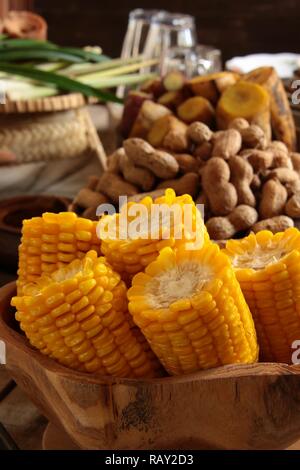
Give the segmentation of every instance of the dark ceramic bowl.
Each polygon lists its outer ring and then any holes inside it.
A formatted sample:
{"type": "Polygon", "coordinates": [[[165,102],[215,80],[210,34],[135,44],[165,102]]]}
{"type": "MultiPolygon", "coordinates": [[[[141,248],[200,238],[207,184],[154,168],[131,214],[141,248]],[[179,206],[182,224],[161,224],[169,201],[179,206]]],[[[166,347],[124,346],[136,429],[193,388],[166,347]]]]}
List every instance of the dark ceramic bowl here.
{"type": "Polygon", "coordinates": [[[70,202],[67,198],[52,196],[37,195],[35,196],[20,196],[0,201],[0,249],[1,269],[13,273],[17,271],[18,251],[18,246],[20,242],[21,235],[22,221],[33,217],[41,216],[45,212],[52,212],[56,213],[66,211],[70,202]]]}

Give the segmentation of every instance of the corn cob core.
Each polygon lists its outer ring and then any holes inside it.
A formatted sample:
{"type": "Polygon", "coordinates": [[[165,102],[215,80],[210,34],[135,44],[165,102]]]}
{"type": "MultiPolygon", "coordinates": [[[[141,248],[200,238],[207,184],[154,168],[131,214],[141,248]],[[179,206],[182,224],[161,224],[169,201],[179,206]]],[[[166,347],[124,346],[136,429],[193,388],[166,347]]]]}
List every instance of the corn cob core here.
{"type": "Polygon", "coordinates": [[[75,213],[70,212],[57,214],[46,213],[41,217],[36,217],[23,222],[21,243],[19,247],[19,263],[17,287],[18,287],[18,293],[22,293],[22,289],[26,283],[35,281],[44,273],[52,273],[60,267],[68,264],[76,259],[82,259],[89,250],[95,250],[100,255],[100,241],[97,236],[96,231],[97,222],[93,222],[86,219],[77,217],[75,213]]]}
{"type": "Polygon", "coordinates": [[[200,214],[190,195],[185,195],[178,197],[172,189],[167,189],[164,196],[158,198],[153,201],[151,197],[145,197],[140,203],[129,203],[122,208],[119,214],[103,217],[103,224],[115,222],[116,226],[116,235],[112,237],[109,233],[101,234],[102,243],[101,248],[102,252],[116,271],[120,273],[122,277],[126,282],[130,281],[135,274],[142,271],[152,262],[156,259],[160,251],[166,247],[176,247],[187,242],[191,243],[195,242],[195,233],[201,236],[201,244],[209,238],[200,214]],[[122,233],[124,226],[130,227],[130,223],[136,222],[139,217],[138,223],[131,226],[140,232],[132,235],[128,231],[122,233]],[[189,206],[190,211],[185,219],[183,215],[183,210],[189,206]],[[164,209],[171,207],[173,211],[167,213],[164,209]],[[162,211],[160,217],[156,211],[159,207],[162,211]],[[189,217],[189,229],[187,222],[189,217]]]}
{"type": "Polygon", "coordinates": [[[232,363],[251,363],[257,360],[258,348],[253,320],[238,283],[228,257],[221,253],[217,245],[209,242],[200,250],[191,251],[182,246],[175,250],[169,247],[163,249],[156,260],[147,267],[144,273],[139,273],[133,278],[132,285],[128,292],[129,310],[136,324],[140,327],[158,358],[170,375],[178,375],[232,363]]]}
{"type": "Polygon", "coordinates": [[[152,377],[157,375],[160,365],[144,339],[137,333],[128,320],[127,300],[126,296],[127,290],[125,285],[118,274],[113,271],[103,258],[97,258],[96,251],[89,251],[83,260],[75,260],[71,264],[48,275],[44,275],[34,283],[28,284],[23,289],[25,295],[12,298],[12,304],[17,308],[16,317],[31,344],[44,354],[71,368],[87,372],[95,372],[105,375],[112,375],[122,377],[152,377]]]}
{"type": "Polygon", "coordinates": [[[295,227],[274,235],[268,231],[262,231],[256,234],[252,234],[241,240],[231,240],[227,242],[225,251],[231,258],[239,282],[254,319],[259,342],[262,360],[291,363],[293,351],[292,344],[294,340],[300,339],[300,233],[295,227]]]}

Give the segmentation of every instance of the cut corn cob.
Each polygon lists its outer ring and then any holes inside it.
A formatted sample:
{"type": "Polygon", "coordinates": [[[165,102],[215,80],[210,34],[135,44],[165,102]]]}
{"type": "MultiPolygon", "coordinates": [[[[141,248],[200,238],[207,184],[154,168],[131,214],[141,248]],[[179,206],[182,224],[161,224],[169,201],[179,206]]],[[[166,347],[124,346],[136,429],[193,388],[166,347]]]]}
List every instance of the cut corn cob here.
{"type": "Polygon", "coordinates": [[[126,282],[156,259],[161,249],[165,247],[176,247],[182,244],[200,242],[200,246],[209,238],[201,216],[190,195],[185,195],[178,197],[172,189],[167,189],[164,196],[158,198],[153,201],[151,197],[146,197],[138,203],[130,202],[122,208],[119,214],[105,216],[101,221],[107,224],[114,222],[116,226],[116,232],[111,236],[103,231],[99,234],[102,240],[101,249],[111,265],[119,273],[126,282]],[[158,213],[158,208],[175,208],[180,210],[173,216],[165,213],[160,217],[156,217],[158,213]],[[124,227],[128,228],[137,221],[138,217],[140,233],[131,235],[128,230],[122,233],[124,227]],[[184,211],[187,207],[191,210],[186,212],[190,217],[188,226],[184,211]],[[144,213],[140,208],[144,208],[144,213]]]}
{"type": "Polygon", "coordinates": [[[292,344],[294,340],[300,339],[300,232],[293,227],[283,232],[273,234],[268,231],[262,231],[256,234],[251,234],[242,240],[231,240],[227,242],[225,251],[231,258],[239,282],[253,316],[257,332],[262,360],[291,363],[293,351],[292,344]]]}
{"type": "Polygon", "coordinates": [[[19,260],[18,279],[17,283],[18,289],[18,293],[21,293],[23,288],[26,283],[35,281],[44,273],[50,273],[76,259],[82,259],[87,252],[92,249],[96,251],[100,254],[100,241],[97,236],[96,231],[97,222],[93,222],[86,219],[77,217],[76,213],[67,212],[58,214],[46,213],[41,217],[36,217],[23,222],[21,243],[19,247],[19,260]]]}
{"type": "Polygon", "coordinates": [[[144,273],[139,273],[133,278],[132,285],[128,292],[129,310],[135,322],[141,329],[155,353],[170,375],[178,375],[232,363],[251,363],[257,360],[258,348],[253,320],[238,283],[228,257],[222,253],[217,245],[207,242],[202,249],[195,251],[186,250],[184,246],[174,249],[168,247],[163,249],[156,260],[147,267],[144,273]]]}
{"type": "Polygon", "coordinates": [[[106,262],[105,258],[97,258],[96,251],[89,251],[82,260],[76,260],[51,274],[44,274],[34,283],[25,284],[23,295],[12,298],[12,305],[17,308],[16,317],[31,344],[44,354],[73,369],[123,377],[153,377],[158,375],[161,367],[145,340],[128,321],[127,299],[126,297],[127,289],[119,274],[115,273],[106,262]]]}

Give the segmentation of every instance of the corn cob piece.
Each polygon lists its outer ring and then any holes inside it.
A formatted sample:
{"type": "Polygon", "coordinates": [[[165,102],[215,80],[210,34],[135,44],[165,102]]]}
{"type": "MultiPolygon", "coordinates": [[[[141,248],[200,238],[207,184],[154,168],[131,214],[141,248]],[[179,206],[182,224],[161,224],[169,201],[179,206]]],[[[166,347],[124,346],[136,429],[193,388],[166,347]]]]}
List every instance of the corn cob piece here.
{"type": "Polygon", "coordinates": [[[76,259],[82,259],[89,250],[96,250],[100,255],[100,241],[96,233],[97,222],[93,222],[84,218],[80,218],[74,213],[65,212],[58,214],[46,213],[41,217],[36,217],[23,222],[21,243],[19,247],[19,263],[17,287],[18,287],[18,293],[22,293],[22,289],[26,283],[35,281],[44,273],[50,273],[76,259]]]}
{"type": "Polygon", "coordinates": [[[139,273],[133,278],[132,285],[128,292],[129,310],[135,322],[141,329],[155,353],[169,374],[174,375],[184,374],[232,363],[251,363],[257,360],[258,348],[253,320],[228,257],[222,253],[217,245],[207,242],[202,249],[195,251],[186,250],[184,246],[174,249],[167,247],[161,251],[156,261],[147,266],[144,273],[139,273]]]}
{"type": "Polygon", "coordinates": [[[44,354],[73,369],[93,373],[123,377],[153,377],[158,375],[161,367],[145,340],[138,335],[132,325],[128,320],[127,290],[125,285],[118,274],[114,272],[103,257],[97,258],[96,251],[89,251],[83,260],[75,260],[67,266],[61,268],[53,273],[45,274],[34,283],[28,284],[24,287],[24,295],[12,298],[12,305],[17,308],[16,317],[31,344],[44,354]]]}
{"type": "Polygon", "coordinates": [[[102,241],[101,250],[114,269],[121,274],[123,280],[127,281],[132,279],[133,275],[144,270],[148,265],[156,259],[161,249],[165,247],[176,247],[186,243],[197,243],[200,239],[200,245],[209,238],[200,213],[190,195],[185,195],[178,197],[172,189],[167,189],[164,196],[158,198],[153,201],[151,197],[146,197],[138,203],[130,202],[121,209],[120,213],[112,216],[106,216],[101,220],[106,224],[114,222],[116,226],[116,234],[111,235],[102,233],[101,237],[102,241]],[[121,231],[124,226],[128,228],[138,218],[142,229],[138,235],[129,233],[129,229],[125,234],[121,231]],[[158,208],[163,209],[170,208],[179,210],[179,216],[175,215],[156,217],[158,208]],[[189,229],[183,210],[189,206],[188,214],[189,220],[189,229]],[[145,208],[142,217],[140,208],[145,208]],[[139,214],[134,216],[130,214],[139,214]]]}
{"type": "Polygon", "coordinates": [[[269,231],[262,231],[240,240],[231,240],[227,242],[225,251],[231,258],[239,282],[254,319],[260,347],[261,360],[291,363],[293,351],[292,344],[294,340],[300,339],[300,232],[295,228],[290,228],[283,232],[273,234],[269,231]]]}

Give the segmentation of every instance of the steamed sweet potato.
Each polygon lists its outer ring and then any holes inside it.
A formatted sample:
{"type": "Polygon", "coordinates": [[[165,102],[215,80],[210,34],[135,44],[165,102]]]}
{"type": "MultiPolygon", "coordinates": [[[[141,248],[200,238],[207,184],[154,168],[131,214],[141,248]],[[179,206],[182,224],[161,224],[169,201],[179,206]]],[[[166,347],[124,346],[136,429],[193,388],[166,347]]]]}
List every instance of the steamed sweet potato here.
{"type": "Polygon", "coordinates": [[[247,82],[256,83],[264,87],[270,95],[270,104],[272,124],[273,131],[277,139],[284,142],[291,151],[296,151],[296,134],[295,125],[289,103],[283,84],[276,71],[273,67],[260,67],[245,75],[244,78],[247,82]]]}
{"type": "Polygon", "coordinates": [[[197,121],[203,122],[208,125],[211,125],[214,119],[215,115],[215,111],[210,102],[206,99],[200,96],[196,96],[188,99],[181,104],[177,109],[177,114],[180,119],[188,124],[197,121]]]}
{"type": "Polygon", "coordinates": [[[150,100],[145,100],[142,105],[130,133],[130,137],[135,137],[146,138],[147,135],[153,123],[162,117],[167,115],[172,112],[166,107],[154,102],[150,100]]]}
{"type": "Polygon", "coordinates": [[[271,136],[270,113],[270,100],[269,95],[263,87],[257,84],[239,80],[236,84],[229,87],[222,95],[217,106],[217,124],[220,129],[226,129],[235,118],[240,117],[246,119],[249,123],[258,125],[263,129],[266,137],[270,140],[271,136]]]}
{"type": "Polygon", "coordinates": [[[150,95],[140,91],[131,91],[128,95],[124,105],[124,109],[120,126],[120,130],[123,136],[126,137],[130,134],[132,128],[141,108],[145,100],[149,100],[151,97],[150,95]]]}
{"type": "Polygon", "coordinates": [[[214,73],[202,76],[198,76],[191,79],[187,84],[187,85],[191,90],[193,94],[204,97],[214,104],[217,102],[220,96],[225,90],[227,88],[237,82],[239,76],[232,72],[225,71],[223,72],[214,73]]]}
{"type": "Polygon", "coordinates": [[[160,147],[167,150],[178,153],[186,152],[188,148],[187,127],[184,123],[172,115],[166,115],[154,122],[147,136],[148,142],[154,147],[160,147]]]}

